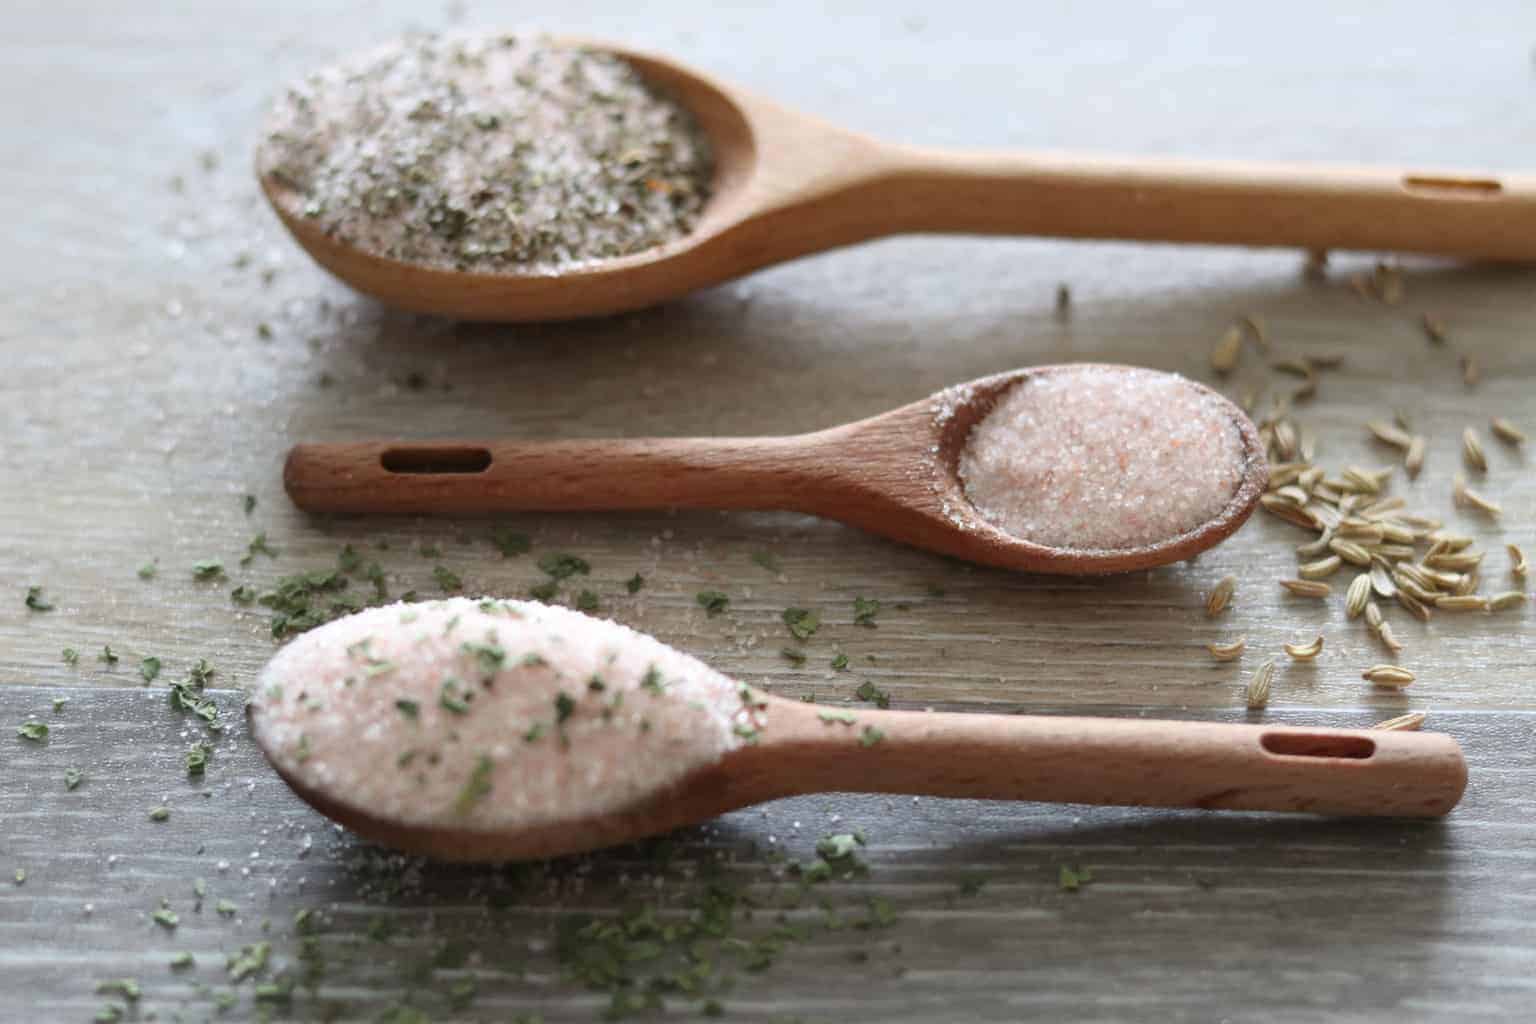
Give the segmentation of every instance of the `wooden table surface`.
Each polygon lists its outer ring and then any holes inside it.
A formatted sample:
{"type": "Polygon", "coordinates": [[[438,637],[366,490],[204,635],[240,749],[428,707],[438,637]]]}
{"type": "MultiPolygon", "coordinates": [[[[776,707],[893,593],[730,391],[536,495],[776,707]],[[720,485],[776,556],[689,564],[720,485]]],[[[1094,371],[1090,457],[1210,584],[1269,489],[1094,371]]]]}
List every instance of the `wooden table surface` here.
{"type": "MultiPolygon", "coordinates": [[[[1391,489],[1481,541],[1486,591],[1509,587],[1505,542],[1536,550],[1536,493],[1526,456],[1486,437],[1490,414],[1536,427],[1536,271],[1405,262],[1400,303],[1362,297],[1348,284],[1375,256],[1336,254],[1324,282],[1304,279],[1301,254],[1026,240],[895,239],[803,260],[664,308],[599,322],[500,329],[401,316],[358,297],[310,265],[260,203],[248,166],[260,108],[282,81],[343,51],[406,29],[527,25],[521,4],[412,3],[114,4],[53,0],[12,10],[0,47],[0,280],[0,562],[12,593],[0,603],[0,1021],[83,1021],[116,1004],[133,1020],[594,1020],[608,1004],[555,954],[561,923],[644,901],[664,917],[686,915],[706,879],[732,895],[743,930],[751,898],[806,927],[765,970],[735,970],[718,1008],[738,1020],[1528,1020],[1536,991],[1533,654],[1528,611],[1417,621],[1388,610],[1418,682],[1400,698],[1369,692],[1358,673],[1383,652],[1340,605],[1287,598],[1274,581],[1295,571],[1295,528],[1258,518],[1198,562],[1117,579],[1023,577],[956,564],[799,515],[682,513],[516,517],[503,524],[533,537],[533,556],[501,558],[481,521],[311,522],[287,505],[279,481],[283,451],[296,440],[460,436],[584,437],[798,432],[870,415],[963,379],[1031,363],[1110,359],[1210,378],[1208,351],[1237,316],[1261,315],[1277,358],[1344,355],[1299,412],[1327,466],[1391,464],[1361,424],[1405,409],[1431,444],[1424,473],[1391,489]],[[1314,666],[1282,665],[1266,721],[1366,725],[1411,707],[1463,743],[1473,770],[1467,802],[1444,823],[1372,823],[833,796],[775,803],[653,845],[529,869],[447,869],[388,856],[334,830],[288,793],[243,733],[239,693],[274,649],[266,610],[232,603],[229,590],[332,564],[345,543],[384,565],[390,594],[436,592],[435,566],[461,575],[466,591],[517,597],[539,578],[538,553],[580,553],[605,612],[776,693],[840,703],[870,680],[899,706],[1238,719],[1246,676],[1286,640],[1328,638],[1314,666]],[[183,755],[202,733],[165,695],[203,657],[227,725],[202,781],[187,779],[183,755]],[[810,858],[818,837],[859,828],[868,875],[800,889],[783,862],[810,858]],[[1494,524],[1451,506],[1463,426],[1482,428],[1492,465],[1480,487],[1506,509],[1494,524]],[[779,613],[791,604],[819,610],[825,623],[794,666],[779,613]],[[262,940],[272,944],[266,969],[236,984],[224,958],[262,940]],[[1234,609],[1208,621],[1202,595],[1226,572],[1240,578],[1234,609]],[[1204,642],[1246,634],[1243,662],[1214,665],[1204,642]],[[854,598],[881,601],[876,630],[853,627],[854,598]],[[727,614],[707,618],[694,596],[705,588],[730,595],[727,614]],[[323,950],[325,965],[287,999],[273,997],[323,950]],[[1089,868],[1094,880],[1074,893],[1059,887],[1061,865],[1089,868]],[[1449,344],[1431,346],[1418,323],[1426,311],[1445,322],[1449,344]],[[139,1000],[95,994],[111,978],[135,978],[139,1000]],[[222,559],[227,579],[195,582],[193,563],[222,559]],[[237,564],[259,531],[279,553],[237,564]],[[13,735],[29,719],[51,726],[42,745],[13,735]],[[1462,355],[1482,366],[1479,384],[1462,383],[1462,355]],[[1058,283],[1071,286],[1070,315],[1053,310],[1058,283]],[[180,920],[173,929],[150,918],[165,900],[180,920]],[[143,686],[143,658],[161,659],[161,677],[143,686]],[[25,607],[34,584],[52,611],[25,607]]],[[[1417,1],[1346,17],[1330,5],[1045,5],[784,2],[757,10],[572,0],[538,25],[656,48],[838,123],[907,142],[1512,169],[1535,166],[1536,8],[1510,0],[1447,8],[1417,1]]],[[[1250,349],[1227,389],[1281,394],[1295,386],[1250,349]]],[[[700,1003],[672,997],[668,1017],[697,1017],[700,1003]]]]}

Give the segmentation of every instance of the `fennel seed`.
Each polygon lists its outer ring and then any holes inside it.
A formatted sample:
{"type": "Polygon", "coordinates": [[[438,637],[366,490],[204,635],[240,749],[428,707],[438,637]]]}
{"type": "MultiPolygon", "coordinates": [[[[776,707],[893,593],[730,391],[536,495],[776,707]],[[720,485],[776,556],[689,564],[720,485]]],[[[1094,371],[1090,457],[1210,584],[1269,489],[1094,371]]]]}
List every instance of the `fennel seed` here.
{"type": "Polygon", "coordinates": [[[1205,645],[1214,659],[1221,662],[1233,661],[1241,657],[1246,647],[1246,637],[1240,637],[1227,643],[1220,643],[1212,642],[1205,645]]]}
{"type": "Polygon", "coordinates": [[[1520,445],[1525,443],[1527,439],[1526,434],[1507,420],[1500,417],[1493,417],[1490,422],[1490,430],[1500,440],[1512,445],[1520,445]]]}
{"type": "Polygon", "coordinates": [[[1372,730],[1387,731],[1420,731],[1427,715],[1423,712],[1410,712],[1383,721],[1371,726],[1372,730]]]}
{"type": "Polygon", "coordinates": [[[1304,644],[1298,644],[1286,643],[1282,645],[1286,654],[1294,660],[1303,661],[1310,661],[1316,658],[1323,650],[1324,642],[1324,637],[1320,634],[1311,642],[1304,644]]]}
{"type": "MultiPolygon", "coordinates": [[[[1342,558],[1336,554],[1318,560],[1300,565],[1297,570],[1297,575],[1303,580],[1316,580],[1328,577],[1338,571],[1342,564],[1342,558]]],[[[1334,541],[1330,545],[1338,543],[1334,541]]]]}
{"type": "Polygon", "coordinates": [[[1371,667],[1362,672],[1362,678],[1379,686],[1394,688],[1402,688],[1411,684],[1416,678],[1413,672],[1400,666],[1385,664],[1378,664],[1371,667]]]}
{"type": "Polygon", "coordinates": [[[1506,549],[1511,561],[1511,574],[1518,579],[1524,579],[1528,571],[1528,564],[1525,556],[1520,548],[1513,544],[1507,544],[1506,549]]]}
{"type": "Polygon", "coordinates": [[[1242,328],[1233,325],[1226,330],[1211,352],[1210,357],[1210,364],[1213,370],[1220,374],[1229,373],[1237,366],[1241,351],[1243,336],[1242,328]]]}
{"type": "Polygon", "coordinates": [[[1486,457],[1475,431],[1470,427],[1466,427],[1462,435],[1462,447],[1464,460],[1470,468],[1479,473],[1486,473],[1488,468],[1486,457]]]}
{"type": "Polygon", "coordinates": [[[1479,595],[1447,595],[1437,598],[1435,605],[1438,609],[1453,611],[1489,611],[1489,598],[1479,595]]]}
{"type": "Polygon", "coordinates": [[[1526,594],[1522,591],[1515,590],[1498,593],[1487,599],[1487,608],[1491,611],[1501,611],[1521,606],[1526,602],[1526,594]]]}
{"type": "Polygon", "coordinates": [[[1412,444],[1412,437],[1404,430],[1390,423],[1383,421],[1370,421],[1366,425],[1370,433],[1378,440],[1389,445],[1405,450],[1412,444]]]}
{"type": "Polygon", "coordinates": [[[1228,575],[1220,579],[1207,597],[1206,606],[1206,613],[1208,617],[1214,617],[1218,615],[1228,607],[1234,594],[1237,581],[1235,576],[1228,575]]]}
{"type": "Polygon", "coordinates": [[[1356,575],[1346,591],[1345,608],[1347,618],[1354,619],[1364,613],[1372,591],[1372,578],[1370,573],[1361,573],[1356,575]]]}
{"type": "Polygon", "coordinates": [[[1329,584],[1320,581],[1301,579],[1280,579],[1279,584],[1290,592],[1299,596],[1314,598],[1327,598],[1333,591],[1329,584]]]}
{"type": "Polygon", "coordinates": [[[1247,708],[1255,710],[1263,708],[1268,702],[1271,692],[1276,666],[1275,660],[1268,660],[1261,665],[1247,685],[1245,692],[1245,701],[1247,708]]]}

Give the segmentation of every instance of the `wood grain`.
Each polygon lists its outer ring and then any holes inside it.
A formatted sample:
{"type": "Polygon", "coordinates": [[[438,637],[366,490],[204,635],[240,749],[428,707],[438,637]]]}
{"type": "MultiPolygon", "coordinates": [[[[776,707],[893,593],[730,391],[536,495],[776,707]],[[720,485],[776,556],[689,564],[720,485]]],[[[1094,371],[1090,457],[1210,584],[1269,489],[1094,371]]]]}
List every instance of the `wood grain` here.
{"type": "MultiPolygon", "coordinates": [[[[767,972],[742,974],[727,1001],[730,1020],[1016,1020],[1021,1015],[1078,1020],[1375,1020],[1389,1013],[1421,1020],[1521,1020],[1530,998],[1523,965],[1534,954],[1527,880],[1536,869],[1528,835],[1531,713],[1445,712],[1435,722],[1467,747],[1473,781],[1463,805],[1441,823],[1058,807],[1022,803],[848,796],[802,797],[731,815],[674,836],[668,868],[656,867],[660,848],[629,847],[521,872],[424,864],[386,856],[331,828],[282,786],[242,730],[235,691],[216,694],[233,721],[201,784],[188,784],[181,765],[187,730],[158,695],[114,689],[0,689],[0,721],[38,714],[54,726],[47,746],[14,747],[0,763],[0,868],[28,870],[24,886],[0,886],[0,982],[13,1012],[22,993],[30,1020],[86,1019],[103,1000],[90,992],[98,979],[138,977],[145,1011],[201,1021],[211,1006],[195,985],[225,990],[224,957],[251,941],[272,941],[272,971],[299,955],[294,913],[312,908],[329,966],[317,996],[299,994],[292,1017],[315,1020],[318,1004],[345,1004],[336,1020],[371,1020],[409,994],[437,1020],[499,1020],[534,1011],[550,1022],[592,1020],[603,998],[561,981],[546,948],[563,920],[650,898],[635,882],[659,873],[670,881],[655,896],[682,911],[689,873],[722,870],[729,884],[770,903],[792,889],[777,854],[804,861],[823,833],[864,829],[869,877],[816,888],[840,914],[857,915],[875,895],[891,902],[898,921],[880,930],[815,931],[767,972]],[[431,986],[409,981],[451,941],[472,953],[471,967],[438,971],[431,986]],[[480,985],[472,1010],[447,1014],[436,993],[467,976],[480,985]],[[1089,869],[1094,880],[1074,894],[1057,886],[1062,863],[1089,869]],[[148,921],[163,896],[182,919],[173,934],[148,921]],[[175,951],[192,951],[198,966],[183,975],[165,967],[175,951]],[[87,773],[81,789],[65,792],[61,772],[73,764],[87,773]],[[387,942],[365,937],[381,920],[395,927],[387,942]],[[194,879],[208,883],[203,908],[195,910],[194,879]],[[170,807],[168,822],[147,820],[155,805],[170,807]],[[212,905],[224,898],[240,908],[225,918],[212,905]],[[71,698],[60,714],[48,709],[56,694],[71,698]]],[[[1273,719],[1300,726],[1361,727],[1370,714],[1297,709],[1273,719]]],[[[237,1011],[221,1019],[242,1019],[252,1004],[247,981],[237,1011]]],[[[1006,709],[1053,715],[1072,709],[1024,706],[1006,709]]],[[[820,918],[810,905],[795,920],[820,918]]]]}
{"type": "MultiPolygon", "coordinates": [[[[385,903],[348,842],[330,838],[243,746],[226,754],[205,807],[182,805],[184,744],[162,692],[139,690],[138,657],[163,658],[172,680],[208,656],[221,686],[245,686],[273,650],[266,611],[233,605],[227,591],[333,563],[346,543],[386,565],[391,593],[433,590],[433,565],[453,569],[470,592],[521,595],[544,578],[533,559],[560,549],[589,560],[605,612],[784,697],[845,698],[871,680],[900,705],[1231,716],[1258,661],[1288,642],[1328,636],[1314,666],[1281,664],[1271,713],[1349,727],[1425,708],[1465,745],[1471,790],[1445,826],[1314,826],[873,797],[811,798],[733,817],[685,839],[689,855],[730,866],[767,833],[805,856],[811,838],[846,823],[867,828],[874,842],[872,881],[905,915],[900,958],[828,935],[731,999],[732,1013],[814,1019],[1520,1020],[1530,996],[1530,612],[1437,617],[1428,626],[1387,609],[1419,681],[1383,696],[1358,679],[1384,652],[1332,602],[1287,598],[1300,530],[1259,517],[1194,563],[1109,580],[1044,578],[962,566],[814,518],[782,513],[527,514],[507,518],[536,542],[531,556],[503,559],[488,541],[489,523],[308,520],[286,502],[279,479],[286,449],[303,439],[779,435],[831,427],[1025,364],[1127,361],[1245,391],[1287,393],[1296,385],[1266,367],[1275,358],[1343,353],[1301,415],[1328,466],[1389,464],[1361,424],[1404,407],[1430,443],[1424,473],[1391,487],[1490,549],[1485,591],[1508,584],[1500,546],[1536,551],[1536,488],[1527,454],[1483,439],[1493,467],[1480,486],[1505,506],[1494,524],[1451,507],[1460,431],[1497,414],[1536,428],[1536,273],[1408,261],[1397,306],[1358,297],[1348,280],[1372,260],[1335,258],[1325,282],[1307,282],[1298,252],[936,238],[890,240],[802,260],[680,302],[614,319],[560,326],[478,327],[390,312],[357,297],[310,265],[270,216],[249,174],[261,105],[280,82],[408,25],[505,24],[521,12],[478,5],[461,19],[401,0],[372,4],[21,4],[0,36],[0,691],[10,724],[75,691],[85,729],[60,729],[39,775],[35,751],[7,748],[0,853],[32,874],[21,890],[0,888],[0,1019],[88,1020],[98,1003],[85,981],[154,970],[156,1003],[189,984],[159,975],[162,954],[189,945],[217,975],[221,952],[258,939],[261,917],[251,909],[229,926],[189,914],[174,938],[142,916],[229,860],[232,898],[269,916],[282,934],[301,891],[332,908],[344,931],[380,913],[401,922],[400,953],[355,958],[361,1004],[387,1005],[429,921],[485,923],[466,895],[487,876],[434,868],[420,892],[385,903]],[[1273,349],[1249,346],[1229,381],[1209,373],[1208,350],[1239,315],[1263,316],[1273,349]],[[84,743],[99,779],[63,805],[64,744],[84,743]],[[1053,889],[1056,865],[1086,859],[1105,880],[1072,895],[1053,889]],[[786,606],[818,609],[824,624],[796,645],[778,617],[786,606]],[[1237,599],[1222,618],[1203,615],[1204,594],[1227,572],[1237,599]],[[137,814],[170,795],[183,830],[151,829],[137,814]],[[1244,661],[1215,665],[1204,642],[1247,635],[1244,661]],[[979,899],[944,901],[972,871],[994,879],[979,899]],[[279,557],[237,564],[256,531],[265,531],[279,557]],[[856,596],[881,602],[875,630],[853,624],[856,596]],[[231,578],[191,580],[197,560],[220,558],[231,578]],[[58,608],[30,613],[24,587],[39,583],[58,608]],[[695,594],[727,592],[725,614],[707,618],[695,594]],[[1425,340],[1419,317],[1445,323],[1444,348],[1425,340]],[[1482,381],[1463,385],[1458,358],[1473,355],[1482,381]],[[104,643],[124,659],[112,668],[94,659],[104,643]],[[1071,289],[1065,316],[1053,310],[1058,283],[1071,289]],[[640,571],[646,587],[632,598],[623,582],[640,571]],[[79,668],[59,660],[64,645],[82,652],[79,668]],[[159,576],[142,582],[135,570],[157,559],[159,576]]],[[[800,2],[706,18],[674,4],[572,0],[559,28],[676,55],[760,94],[870,135],[928,147],[1022,147],[1188,157],[1452,165],[1529,173],[1528,107],[1536,9],[1514,0],[1457,9],[1457,32],[1423,1],[1345,18],[1320,0],[1279,7],[800,2]]],[[[600,1002],[558,987],[547,966],[487,1004],[491,1020],[540,1007],[548,1020],[592,1020],[600,1002]]],[[[610,911],[626,859],[617,853],[560,889],[610,911]]],[[[545,935],[547,909],[510,909],[505,965],[522,965],[528,935],[545,935]]]]}
{"type": "MultiPolygon", "coordinates": [[[[287,495],[306,513],[470,517],[530,511],[604,511],[670,508],[783,510],[820,515],[914,547],[978,564],[1026,572],[1073,575],[1122,573],[1161,566],[1193,557],[1226,539],[1246,522],[1267,483],[1267,462],[1254,423],[1231,404],[1217,400],[1238,433],[1241,463],[1236,487],[1218,514],[1176,536],[1111,551],[1051,547],[1011,535],[972,509],[957,468],[972,430],[1005,393],[1063,369],[1083,369],[1091,363],[1035,368],[960,383],[934,396],[849,424],[797,436],[762,438],[654,438],[571,441],[469,440],[418,443],[408,440],[296,445],[285,460],[283,478],[287,495]]],[[[1119,373],[1123,367],[1094,367],[1100,373],[1119,373]]],[[[1209,398],[1209,389],[1183,382],[1209,398]]]]}

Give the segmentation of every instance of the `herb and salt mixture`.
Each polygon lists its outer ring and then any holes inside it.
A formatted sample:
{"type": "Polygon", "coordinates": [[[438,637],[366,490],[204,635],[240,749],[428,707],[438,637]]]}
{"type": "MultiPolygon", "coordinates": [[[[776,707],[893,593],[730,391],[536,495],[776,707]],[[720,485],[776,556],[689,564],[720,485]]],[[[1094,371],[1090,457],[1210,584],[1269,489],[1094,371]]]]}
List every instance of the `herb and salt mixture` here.
{"type": "Polygon", "coordinates": [[[1031,377],[1008,392],[973,430],[960,459],[959,471],[968,498],[985,519],[1012,535],[1050,547],[1084,550],[1114,550],[1140,547],[1172,539],[1218,516],[1237,490],[1247,466],[1241,436],[1222,400],[1175,375],[1147,370],[1086,366],[1031,377]]]}
{"type": "Polygon", "coordinates": [[[296,194],[293,212],[315,221],[330,237],[378,256],[431,267],[488,272],[555,272],[584,262],[615,258],[665,244],[690,233],[708,197],[713,161],[708,143],[689,112],[647,85],[630,63],[614,55],[531,36],[499,35],[484,37],[412,37],[348,63],[316,72],[288,89],[273,107],[257,158],[263,180],[296,194]]]}
{"type": "Polygon", "coordinates": [[[612,811],[649,796],[747,742],[750,714],[740,685],[681,652],[626,627],[558,607],[525,602],[457,599],[376,607],[311,630],[278,652],[259,677],[252,703],[253,729],[282,771],[303,784],[385,820],[418,826],[448,825],[486,830],[529,827],[612,811]]]}

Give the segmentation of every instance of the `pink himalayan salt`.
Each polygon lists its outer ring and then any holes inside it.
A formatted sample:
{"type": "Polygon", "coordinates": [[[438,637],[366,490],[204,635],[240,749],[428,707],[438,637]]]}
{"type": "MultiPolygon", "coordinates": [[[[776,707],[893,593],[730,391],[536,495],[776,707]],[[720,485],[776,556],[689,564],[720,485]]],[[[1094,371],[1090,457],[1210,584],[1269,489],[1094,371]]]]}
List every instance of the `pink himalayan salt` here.
{"type": "Polygon", "coordinates": [[[1178,376],[1145,369],[1090,365],[1031,376],[1000,398],[995,408],[972,430],[958,467],[966,494],[982,517],[1010,534],[1049,547],[1082,550],[1118,550],[1159,544],[1192,530],[1221,513],[1244,477],[1245,459],[1241,437],[1229,404],[1178,376]]]}
{"type": "Polygon", "coordinates": [[[738,685],[701,662],[627,627],[569,610],[530,602],[456,599],[372,608],[309,631],[280,650],[262,671],[252,703],[252,728],[279,769],[308,788],[385,820],[417,826],[449,825],[490,831],[532,826],[620,808],[718,760],[743,742],[734,729],[746,720],[738,685]],[[562,724],[557,704],[562,693],[575,703],[562,724]]]}

